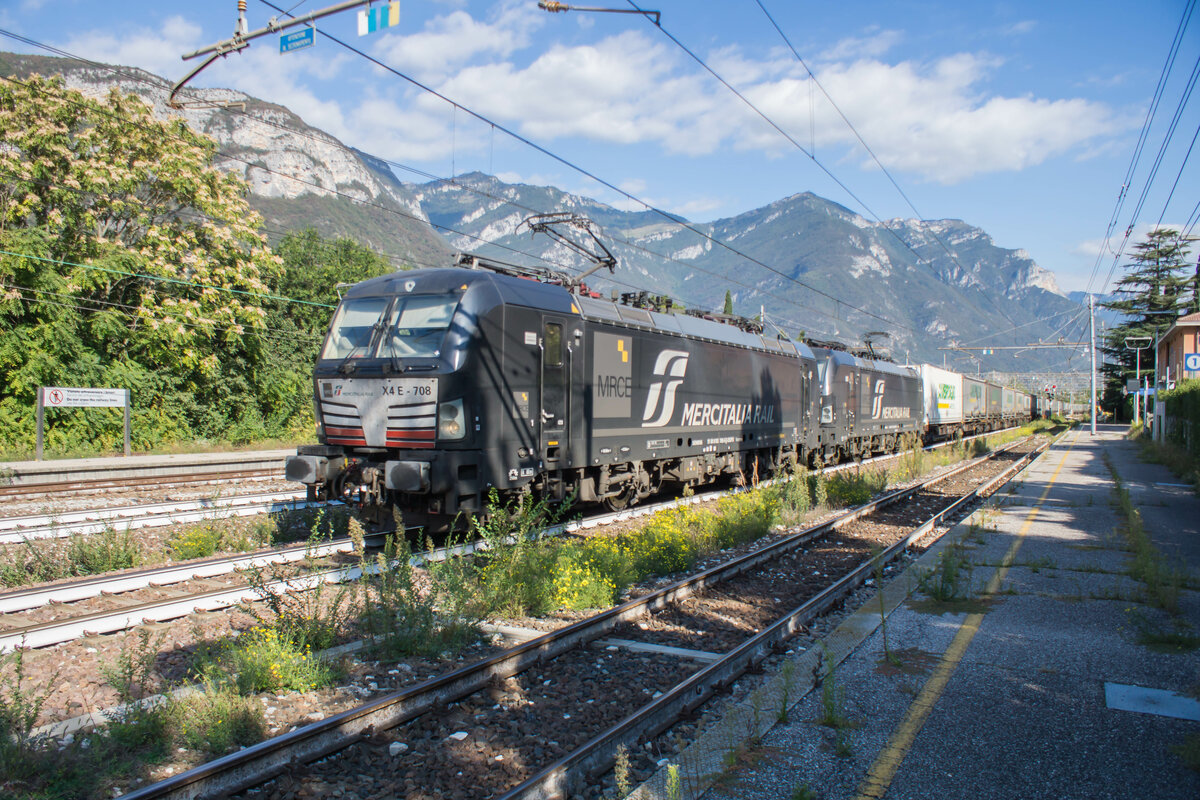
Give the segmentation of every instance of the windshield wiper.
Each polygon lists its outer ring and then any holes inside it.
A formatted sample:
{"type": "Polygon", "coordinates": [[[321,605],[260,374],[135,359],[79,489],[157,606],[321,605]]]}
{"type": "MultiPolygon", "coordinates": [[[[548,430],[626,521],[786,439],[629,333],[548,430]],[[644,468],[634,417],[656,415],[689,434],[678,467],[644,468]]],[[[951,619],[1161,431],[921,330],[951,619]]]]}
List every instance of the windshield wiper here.
{"type": "Polygon", "coordinates": [[[354,356],[354,350],[353,350],[339,362],[335,370],[339,374],[349,376],[355,372],[357,366],[355,363],[351,363],[351,360],[354,356]]]}

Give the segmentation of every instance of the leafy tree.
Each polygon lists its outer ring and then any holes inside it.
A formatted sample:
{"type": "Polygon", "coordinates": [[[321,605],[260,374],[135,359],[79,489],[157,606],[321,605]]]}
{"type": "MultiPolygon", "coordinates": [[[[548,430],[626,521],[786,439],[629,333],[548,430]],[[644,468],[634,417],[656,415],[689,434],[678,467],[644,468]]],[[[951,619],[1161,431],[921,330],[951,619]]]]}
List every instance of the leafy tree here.
{"type": "Polygon", "coordinates": [[[333,308],[338,302],[338,285],[351,284],[396,271],[384,257],[348,238],[325,239],[312,227],[284,235],[274,250],[282,261],[282,271],[276,286],[279,293],[300,302],[280,305],[276,316],[294,321],[298,328],[325,333],[333,308]]]}
{"type": "Polygon", "coordinates": [[[731,294],[731,290],[727,290],[725,295],[723,313],[727,315],[733,315],[733,302],[731,294]]]}
{"type": "MultiPolygon", "coordinates": [[[[271,399],[255,393],[270,365],[265,296],[281,268],[260,230],[261,217],[248,207],[246,182],[213,166],[216,144],[191,130],[181,119],[156,120],[141,99],[114,90],[101,102],[64,87],[59,77],[0,84],[0,409],[0,445],[26,448],[33,437],[32,412],[38,385],[116,386],[132,389],[136,435],[142,445],[197,435],[220,437],[232,422],[272,414],[271,399]]],[[[105,448],[118,441],[120,427],[93,413],[68,412],[51,428],[51,446],[86,441],[105,448]]]]}
{"type": "MultiPolygon", "coordinates": [[[[1126,380],[1135,376],[1137,365],[1137,352],[1124,347],[1126,338],[1148,338],[1152,344],[1157,332],[1164,332],[1188,306],[1197,302],[1195,295],[1196,288],[1184,274],[1188,264],[1188,246],[1175,229],[1157,229],[1135,246],[1131,264],[1123,265],[1127,272],[1119,281],[1113,293],[1119,298],[1101,305],[1119,312],[1126,317],[1121,324],[1111,329],[1101,346],[1103,362],[1101,369],[1106,381],[1102,406],[1114,411],[1128,404],[1123,394],[1126,380]]],[[[1152,348],[1142,351],[1141,370],[1153,369],[1154,354],[1152,348]]]]}
{"type": "Polygon", "coordinates": [[[279,339],[272,348],[272,368],[265,383],[259,390],[270,395],[278,417],[277,428],[285,419],[292,431],[309,433],[313,430],[311,395],[312,369],[333,310],[338,301],[337,285],[355,283],[392,272],[396,269],[383,257],[348,238],[324,239],[313,227],[285,235],[275,248],[282,261],[282,270],[275,288],[279,294],[290,298],[292,302],[275,304],[267,315],[267,326],[279,339]]]}

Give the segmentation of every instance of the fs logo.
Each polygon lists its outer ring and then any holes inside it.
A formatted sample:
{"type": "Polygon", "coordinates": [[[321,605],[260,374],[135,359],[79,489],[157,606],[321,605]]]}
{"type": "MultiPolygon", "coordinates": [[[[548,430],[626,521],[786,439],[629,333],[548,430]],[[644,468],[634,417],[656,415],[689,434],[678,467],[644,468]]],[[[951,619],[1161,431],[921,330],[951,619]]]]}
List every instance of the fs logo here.
{"type": "Polygon", "coordinates": [[[874,388],[874,395],[872,405],[872,419],[879,419],[882,413],[882,406],[885,389],[885,380],[881,379],[876,381],[874,388]]]}
{"type": "Polygon", "coordinates": [[[664,381],[656,381],[650,384],[641,427],[662,427],[667,425],[674,414],[676,389],[681,384],[686,373],[689,353],[679,350],[668,349],[661,351],[656,360],[653,372],[654,377],[673,379],[665,381],[666,387],[664,392],[664,381]],[[662,400],[660,409],[660,395],[662,400]]]}

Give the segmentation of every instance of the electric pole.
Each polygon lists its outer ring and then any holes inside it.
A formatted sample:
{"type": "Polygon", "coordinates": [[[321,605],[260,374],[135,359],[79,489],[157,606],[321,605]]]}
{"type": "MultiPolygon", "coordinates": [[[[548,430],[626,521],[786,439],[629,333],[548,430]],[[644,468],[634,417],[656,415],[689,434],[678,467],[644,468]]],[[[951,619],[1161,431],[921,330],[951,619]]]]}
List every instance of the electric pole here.
{"type": "Polygon", "coordinates": [[[1091,423],[1091,433],[1094,437],[1096,433],[1096,358],[1094,302],[1094,295],[1089,294],[1089,337],[1091,357],[1091,368],[1090,372],[1091,384],[1091,407],[1090,411],[1091,423]]]}

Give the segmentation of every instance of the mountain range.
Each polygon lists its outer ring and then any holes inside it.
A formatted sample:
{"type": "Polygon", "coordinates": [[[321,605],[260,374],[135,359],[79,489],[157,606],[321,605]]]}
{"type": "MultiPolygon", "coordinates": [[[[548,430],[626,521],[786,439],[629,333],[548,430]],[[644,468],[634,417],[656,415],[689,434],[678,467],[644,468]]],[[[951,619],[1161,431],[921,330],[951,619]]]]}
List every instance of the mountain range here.
{"type": "MultiPolygon", "coordinates": [[[[1037,265],[1024,251],[999,248],[984,231],[961,220],[869,220],[836,203],[805,191],[730,218],[697,223],[655,210],[629,212],[551,187],[507,183],[478,172],[418,184],[400,181],[392,163],[347,146],[282,106],[227,89],[191,90],[182,112],[166,107],[170,82],[142,70],[60,58],[0,53],[0,75],[19,79],[34,73],[63,75],[66,85],[94,98],[106,95],[113,86],[142,98],[160,114],[182,114],[193,128],[218,141],[218,164],[247,178],[253,206],[263,214],[268,235],[276,239],[291,230],[312,226],[325,236],[348,236],[390,258],[398,266],[447,265],[456,251],[470,251],[502,261],[577,271],[595,266],[587,257],[547,235],[532,235],[524,221],[538,212],[568,212],[581,215],[599,227],[601,241],[617,260],[616,271],[589,275],[588,286],[606,293],[642,291],[670,296],[690,308],[720,311],[728,290],[737,314],[763,317],[769,331],[859,344],[869,331],[887,332],[878,345],[898,358],[943,363],[948,348],[1020,345],[1061,336],[1063,324],[1078,314],[1081,305],[1059,292],[1053,274],[1037,265]]],[[[1038,361],[1058,360],[1057,351],[971,351],[953,353],[948,363],[959,368],[1033,371],[1038,361]]],[[[590,246],[585,231],[558,228],[590,246]]]]}

